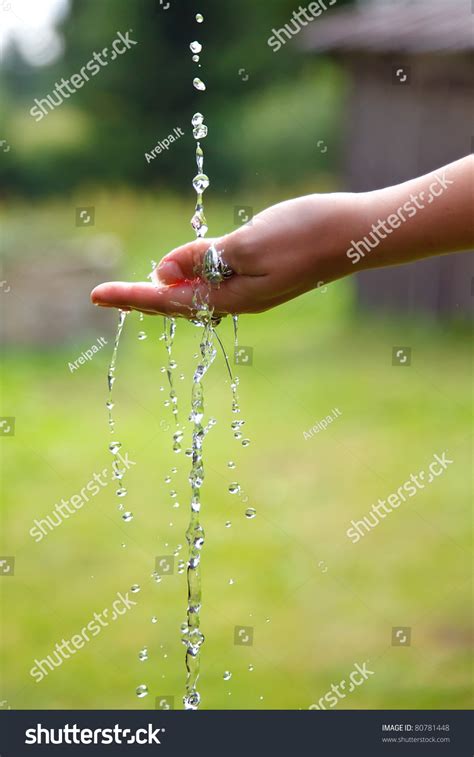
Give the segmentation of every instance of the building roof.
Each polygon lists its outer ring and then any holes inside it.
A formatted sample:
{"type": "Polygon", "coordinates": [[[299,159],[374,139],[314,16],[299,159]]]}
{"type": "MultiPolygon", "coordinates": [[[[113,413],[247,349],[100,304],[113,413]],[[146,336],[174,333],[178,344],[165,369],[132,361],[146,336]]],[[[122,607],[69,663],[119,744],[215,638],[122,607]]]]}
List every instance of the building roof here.
{"type": "Polygon", "coordinates": [[[328,8],[327,12],[317,18],[303,31],[301,47],[305,50],[318,52],[329,51],[340,51],[390,53],[396,52],[413,53],[468,51],[474,49],[474,9],[473,0],[399,0],[395,2],[383,2],[374,0],[341,10],[335,6],[328,8]]]}

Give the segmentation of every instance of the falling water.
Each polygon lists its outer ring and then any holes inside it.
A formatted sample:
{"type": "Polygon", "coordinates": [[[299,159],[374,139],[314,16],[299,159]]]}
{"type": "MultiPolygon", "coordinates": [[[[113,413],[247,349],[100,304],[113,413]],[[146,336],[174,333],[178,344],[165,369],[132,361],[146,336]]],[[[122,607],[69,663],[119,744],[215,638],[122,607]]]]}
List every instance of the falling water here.
{"type": "MultiPolygon", "coordinates": [[[[183,700],[185,709],[197,709],[200,702],[200,695],[197,689],[200,670],[200,649],[205,638],[200,629],[201,589],[201,573],[200,569],[201,553],[205,538],[204,530],[200,522],[201,498],[201,488],[204,480],[203,447],[205,429],[203,425],[204,409],[204,393],[202,379],[215,358],[216,352],[213,340],[212,314],[206,301],[207,296],[196,286],[193,298],[193,304],[196,311],[195,324],[203,328],[200,346],[200,359],[193,376],[190,420],[193,424],[192,439],[192,466],[189,478],[191,489],[191,514],[186,536],[188,547],[187,580],[188,600],[186,621],[182,626],[182,640],[186,648],[185,662],[187,671],[186,690],[183,700]]],[[[196,140],[196,157],[197,173],[193,180],[193,186],[196,192],[195,212],[191,220],[191,224],[198,238],[204,237],[208,230],[203,203],[203,192],[210,186],[209,178],[203,173],[204,163],[204,154],[199,141],[207,136],[208,130],[201,113],[195,113],[192,119],[193,135],[196,140]]],[[[195,78],[193,83],[196,89],[202,91],[206,89],[205,85],[199,78],[195,78]]],[[[191,51],[195,53],[202,51],[202,45],[196,41],[191,44],[191,51]]],[[[199,13],[195,19],[202,23],[202,18],[199,13]]]]}
{"type": "MultiPolygon", "coordinates": [[[[106,404],[108,412],[108,419],[109,429],[111,434],[115,434],[115,421],[113,413],[114,406],[113,397],[113,388],[115,381],[115,375],[118,350],[123,329],[127,313],[126,311],[119,311],[119,319],[114,344],[112,356],[107,376],[108,390],[108,398],[106,404]]],[[[112,469],[113,471],[113,479],[117,481],[116,497],[121,500],[126,497],[127,491],[123,484],[124,468],[120,467],[120,462],[119,451],[122,445],[120,441],[113,439],[109,444],[109,450],[113,457],[112,469]]],[[[133,513],[125,510],[124,504],[120,501],[118,505],[118,510],[122,512],[122,518],[124,522],[130,522],[133,518],[133,513]]]]}
{"type": "Polygon", "coordinates": [[[167,374],[169,387],[169,400],[164,404],[169,404],[175,421],[175,429],[173,433],[173,451],[177,453],[181,452],[181,443],[183,436],[183,431],[180,426],[178,412],[178,397],[173,376],[177,368],[177,364],[173,357],[173,347],[176,328],[176,322],[175,318],[169,317],[164,317],[164,328],[162,336],[165,346],[167,354],[167,365],[165,369],[167,374]]]}
{"type": "MultiPolygon", "coordinates": [[[[214,360],[217,352],[214,343],[214,335],[222,350],[231,382],[232,398],[232,413],[240,414],[238,392],[238,378],[233,376],[228,357],[223,344],[214,328],[218,321],[213,322],[213,311],[209,304],[209,289],[204,290],[202,284],[195,287],[193,302],[195,313],[194,323],[204,329],[200,345],[200,359],[193,377],[190,419],[193,423],[192,446],[192,467],[189,478],[191,486],[191,514],[186,536],[189,547],[187,574],[188,597],[187,620],[182,626],[183,642],[186,647],[186,665],[187,671],[186,692],[183,698],[185,709],[198,709],[200,697],[197,687],[200,670],[200,650],[205,638],[200,629],[200,616],[202,592],[200,567],[201,553],[205,538],[204,530],[200,521],[201,499],[201,488],[204,480],[203,443],[206,434],[214,424],[212,418],[207,426],[203,427],[204,405],[204,393],[202,379],[214,360]]],[[[198,112],[192,116],[193,135],[196,141],[196,157],[197,173],[192,181],[196,196],[195,212],[190,222],[198,239],[206,236],[208,227],[204,212],[203,193],[211,183],[204,171],[204,154],[200,141],[208,136],[208,128],[204,122],[204,116],[198,112]]],[[[202,44],[196,40],[189,45],[196,63],[202,50],[202,44]]],[[[242,435],[240,430],[245,421],[236,419],[231,425],[236,439],[240,440],[242,435]]],[[[238,348],[238,316],[233,317],[234,339],[234,356],[238,348]]],[[[206,91],[206,85],[197,76],[192,82],[197,91],[206,91]]],[[[240,493],[240,485],[236,481],[229,485],[229,493],[240,493]]],[[[196,14],[196,22],[203,23],[202,14],[196,14]]],[[[250,443],[245,439],[241,442],[244,447],[250,443]]],[[[249,518],[254,516],[247,510],[245,514],[249,518]]],[[[229,467],[236,467],[232,462],[229,467]]]]}
{"type": "MultiPolygon", "coordinates": [[[[203,447],[205,437],[217,422],[212,418],[204,426],[204,394],[203,379],[216,357],[215,337],[223,353],[230,380],[232,395],[232,414],[241,414],[237,390],[239,379],[233,376],[224,346],[215,329],[219,320],[213,320],[213,311],[209,303],[210,286],[206,286],[195,284],[193,298],[194,324],[202,330],[198,360],[192,380],[191,401],[192,445],[184,454],[192,458],[192,466],[188,477],[191,488],[190,518],[186,534],[188,546],[188,561],[178,560],[178,574],[187,569],[187,583],[188,597],[186,622],[181,625],[182,640],[186,648],[186,690],[183,699],[185,709],[196,710],[200,705],[200,695],[197,688],[200,671],[200,651],[205,638],[199,626],[202,595],[200,563],[205,534],[200,521],[201,491],[204,479],[203,447]]],[[[195,153],[197,172],[192,181],[196,196],[196,203],[191,223],[197,238],[204,238],[209,230],[204,213],[203,194],[210,184],[209,178],[204,172],[204,153],[200,142],[209,134],[203,115],[197,112],[192,117],[193,135],[196,141],[195,153]]],[[[173,347],[176,328],[176,319],[165,316],[162,337],[167,355],[167,365],[162,367],[162,372],[167,374],[169,391],[165,406],[170,406],[174,418],[173,451],[179,454],[184,433],[178,417],[178,399],[174,377],[177,365],[173,357],[173,347]]],[[[111,434],[115,432],[115,422],[112,411],[114,407],[112,397],[118,349],[127,313],[120,311],[112,358],[108,372],[108,421],[111,434]]],[[[119,467],[121,442],[113,440],[108,446],[113,456],[114,479],[118,480],[117,498],[123,499],[127,494],[122,481],[125,470],[119,467]]],[[[251,442],[248,438],[242,439],[241,427],[246,423],[239,418],[231,423],[234,438],[245,447],[251,442]]],[[[202,44],[196,40],[189,45],[194,63],[199,62],[202,44]]],[[[238,352],[238,317],[233,315],[234,355],[238,352]]],[[[118,507],[126,524],[134,518],[121,502],[118,507]]],[[[241,496],[241,485],[235,481],[228,485],[229,493],[241,496]]],[[[148,688],[145,683],[136,687],[136,695],[140,698],[147,696],[148,688]]],[[[192,82],[197,91],[206,91],[206,85],[196,76],[192,82]]],[[[148,661],[148,649],[144,647],[138,651],[138,659],[142,662],[148,661]]],[[[255,518],[255,508],[247,508],[244,515],[249,519],[255,518]]],[[[146,340],[146,331],[139,331],[138,340],[146,340]]],[[[140,585],[134,584],[131,588],[132,593],[140,591],[140,585]]],[[[201,14],[196,14],[196,21],[201,24],[204,20],[201,14]]],[[[223,678],[228,681],[232,674],[226,670],[223,678]]],[[[233,469],[237,466],[230,460],[227,467],[233,469]]],[[[171,499],[176,499],[176,491],[170,490],[171,499]]],[[[153,573],[156,582],[161,581],[161,576],[153,573]]],[[[151,623],[158,623],[157,616],[152,616],[151,623]]],[[[165,483],[171,483],[171,476],[166,476],[165,483]]],[[[178,545],[175,556],[179,554],[182,545],[178,545]]],[[[231,521],[226,521],[226,528],[231,527],[231,521]]],[[[180,507],[176,501],[173,507],[180,507]]],[[[235,582],[229,579],[230,586],[235,582]]]]}

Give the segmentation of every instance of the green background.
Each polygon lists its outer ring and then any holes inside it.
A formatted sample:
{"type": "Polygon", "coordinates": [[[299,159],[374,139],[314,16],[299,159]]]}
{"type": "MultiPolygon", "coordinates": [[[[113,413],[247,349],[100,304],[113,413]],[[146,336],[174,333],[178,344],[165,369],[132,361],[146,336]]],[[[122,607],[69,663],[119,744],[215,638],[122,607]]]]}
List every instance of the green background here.
{"type": "MultiPolygon", "coordinates": [[[[244,450],[231,434],[231,393],[221,353],[205,380],[206,415],[219,421],[206,439],[202,518],[207,537],[202,556],[204,643],[200,684],[203,708],[308,708],[364,661],[375,674],[338,704],[338,708],[464,708],[469,706],[471,398],[472,371],[467,324],[405,313],[384,317],[358,309],[352,279],[312,292],[267,314],[240,318],[240,344],[253,347],[253,365],[237,367],[244,429],[252,444],[244,450]],[[355,545],[345,535],[349,525],[447,449],[453,465],[355,545]],[[342,415],[327,429],[306,440],[303,434],[337,407],[342,415]],[[410,345],[413,359],[408,367],[392,366],[393,345],[410,345]],[[411,627],[411,646],[392,647],[392,627],[411,627]],[[234,645],[234,626],[252,626],[253,646],[234,645]],[[227,493],[232,480],[241,483],[242,497],[227,493]],[[248,505],[258,510],[253,521],[243,516],[248,505]]],[[[36,239],[60,240],[69,235],[115,234],[126,250],[120,274],[131,279],[145,278],[151,261],[188,238],[192,206],[192,139],[189,134],[148,166],[143,153],[178,125],[188,123],[196,104],[187,44],[196,34],[191,10],[204,12],[209,88],[203,108],[211,131],[205,145],[211,184],[205,207],[213,236],[232,229],[234,205],[250,205],[255,210],[300,192],[344,187],[337,148],[345,85],[344,73],[331,61],[307,59],[293,48],[274,55],[265,44],[272,27],[289,20],[292,3],[240,3],[231,10],[216,2],[182,6],[165,20],[151,3],[74,3],[64,26],[67,55],[51,67],[34,71],[13,56],[7,59],[2,85],[7,104],[4,127],[15,150],[0,166],[5,193],[1,205],[4,253],[33,246],[36,239]],[[32,98],[46,94],[57,77],[75,71],[119,30],[133,27],[142,43],[37,126],[26,112],[32,98]],[[95,228],[73,228],[75,206],[96,206],[95,228]],[[332,138],[333,149],[323,156],[316,148],[316,140],[332,138]],[[242,66],[251,73],[245,84],[236,73],[242,66]]],[[[109,313],[104,312],[104,332],[80,332],[65,344],[10,347],[4,357],[1,413],[16,417],[16,436],[0,440],[3,488],[1,554],[16,556],[15,576],[0,578],[2,597],[1,707],[23,708],[154,708],[156,697],[173,696],[179,708],[185,683],[184,651],[178,630],[186,612],[186,575],[176,573],[156,584],[151,577],[156,558],[184,545],[189,511],[188,457],[172,453],[170,411],[164,405],[162,319],[128,316],[119,353],[115,394],[116,436],[136,464],[125,477],[132,523],[122,524],[110,485],[37,545],[28,533],[35,519],[45,517],[63,497],[68,499],[111,462],[106,412],[106,375],[112,347],[109,313]],[[136,606],[38,684],[28,675],[35,661],[49,655],[58,641],[71,637],[136,582],[141,586],[136,606]],[[102,334],[109,342],[92,360],[71,374],[68,366],[102,334]],[[179,468],[172,481],[181,507],[175,509],[165,479],[174,464],[179,468]],[[138,700],[134,689],[146,682],[150,695],[138,700]],[[147,645],[150,660],[140,663],[137,651],[147,645]]],[[[179,321],[175,349],[181,419],[189,414],[191,378],[200,331],[179,321]]],[[[232,324],[224,321],[218,331],[232,354],[232,324]]]]}

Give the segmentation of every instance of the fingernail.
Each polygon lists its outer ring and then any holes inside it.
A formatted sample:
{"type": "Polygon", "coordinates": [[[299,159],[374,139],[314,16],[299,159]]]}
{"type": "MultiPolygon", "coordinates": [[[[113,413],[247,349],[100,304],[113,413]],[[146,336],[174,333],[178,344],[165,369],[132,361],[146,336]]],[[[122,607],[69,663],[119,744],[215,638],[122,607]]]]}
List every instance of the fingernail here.
{"type": "Polygon", "coordinates": [[[161,281],[165,283],[174,283],[180,281],[184,279],[184,275],[182,269],[176,261],[172,260],[165,260],[159,264],[157,270],[158,276],[161,281]]]}

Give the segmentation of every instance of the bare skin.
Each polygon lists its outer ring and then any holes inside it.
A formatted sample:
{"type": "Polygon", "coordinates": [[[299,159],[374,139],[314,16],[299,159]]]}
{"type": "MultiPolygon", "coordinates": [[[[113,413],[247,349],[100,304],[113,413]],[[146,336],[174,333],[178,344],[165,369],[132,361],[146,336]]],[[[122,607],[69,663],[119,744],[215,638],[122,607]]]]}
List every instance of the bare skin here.
{"type": "Polygon", "coordinates": [[[110,282],[99,285],[92,291],[91,298],[96,305],[160,314],[192,317],[193,287],[206,286],[199,278],[204,253],[213,241],[235,273],[232,277],[210,291],[210,305],[220,314],[258,313],[278,305],[320,285],[331,282],[360,270],[401,264],[431,256],[474,248],[473,198],[474,159],[471,155],[429,174],[392,187],[361,194],[342,193],[310,195],[286,201],[271,207],[254,217],[252,222],[219,239],[199,239],[179,247],[165,256],[155,270],[152,282],[110,282]]]}

